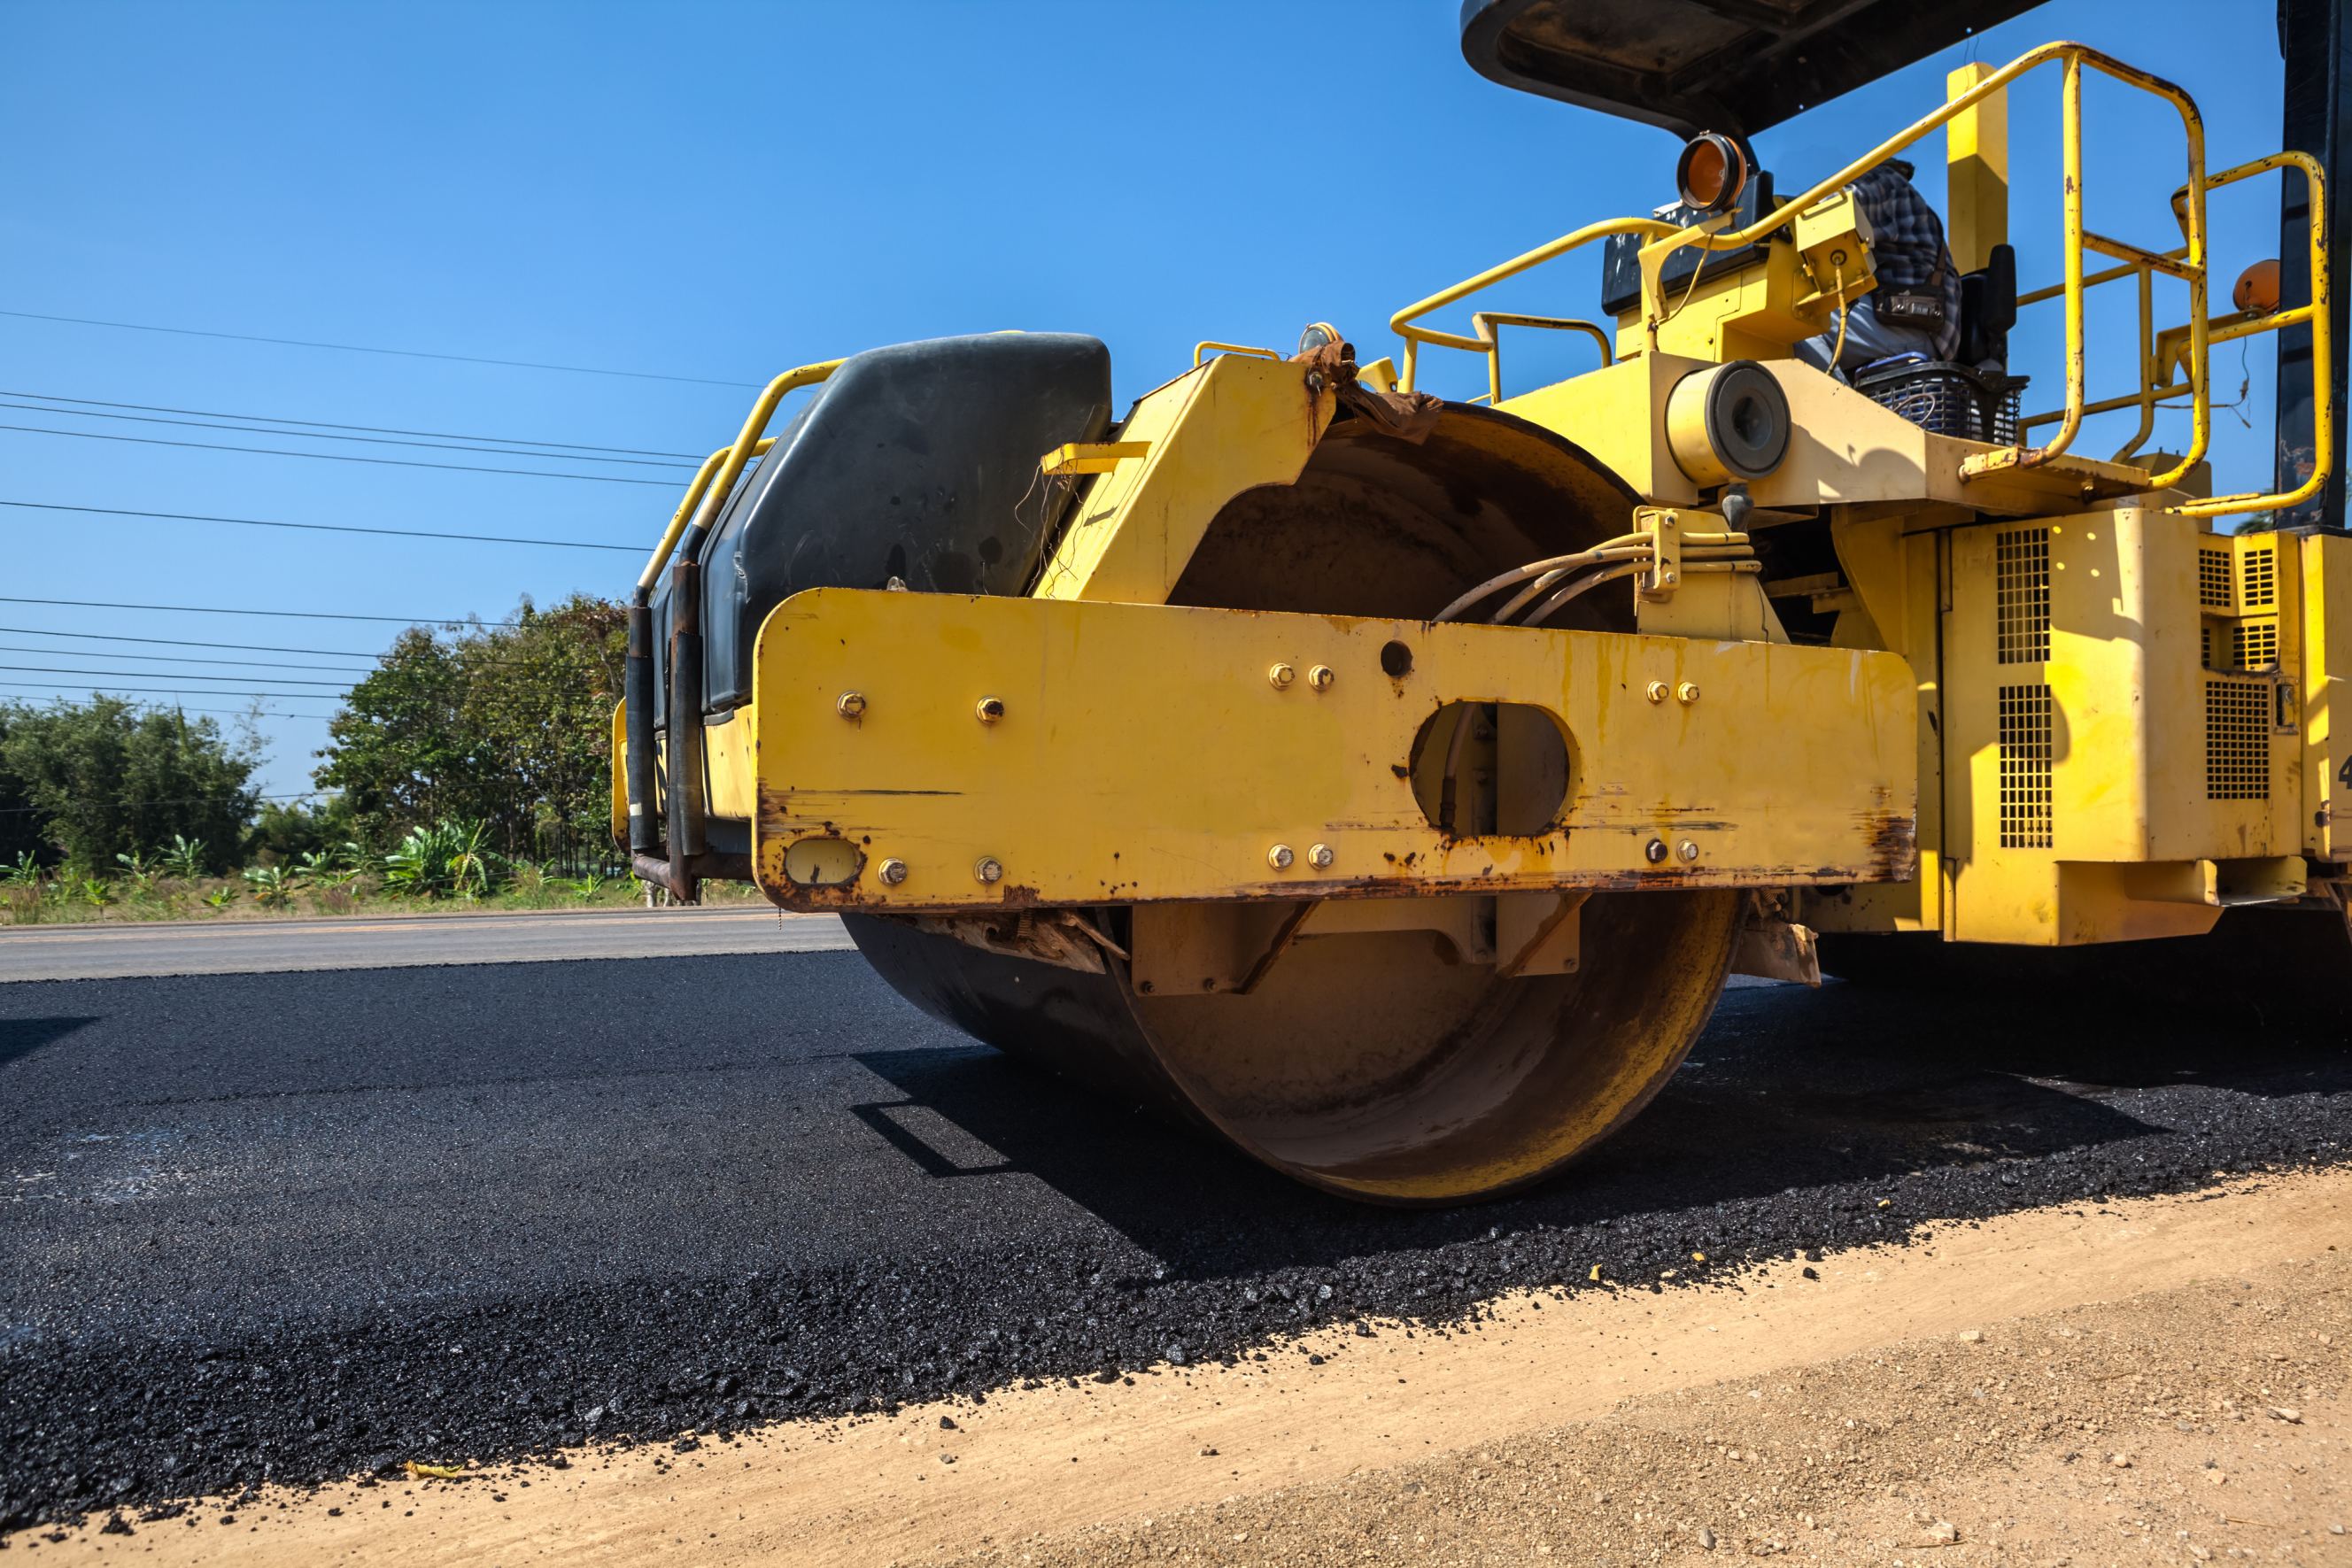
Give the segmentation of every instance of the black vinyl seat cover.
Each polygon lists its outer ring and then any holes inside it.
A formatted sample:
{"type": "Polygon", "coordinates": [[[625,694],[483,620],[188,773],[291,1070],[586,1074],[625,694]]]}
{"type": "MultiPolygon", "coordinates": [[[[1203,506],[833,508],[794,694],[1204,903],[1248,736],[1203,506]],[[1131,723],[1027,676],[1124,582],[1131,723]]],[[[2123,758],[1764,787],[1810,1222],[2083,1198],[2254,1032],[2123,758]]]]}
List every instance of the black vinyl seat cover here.
{"type": "MultiPolygon", "coordinates": [[[[881,589],[896,577],[912,591],[1020,594],[1035,570],[1049,525],[1050,489],[1038,476],[1039,459],[1060,444],[1098,439],[1110,423],[1109,351],[1098,339],[1072,333],[1003,333],[930,340],[875,350],[849,358],[815,392],[736,487],[702,551],[706,710],[728,710],[750,699],[755,636],[764,617],[791,594],[819,585],[881,589]]],[[[667,577],[655,607],[657,660],[667,652],[670,618],[667,577]]]]}

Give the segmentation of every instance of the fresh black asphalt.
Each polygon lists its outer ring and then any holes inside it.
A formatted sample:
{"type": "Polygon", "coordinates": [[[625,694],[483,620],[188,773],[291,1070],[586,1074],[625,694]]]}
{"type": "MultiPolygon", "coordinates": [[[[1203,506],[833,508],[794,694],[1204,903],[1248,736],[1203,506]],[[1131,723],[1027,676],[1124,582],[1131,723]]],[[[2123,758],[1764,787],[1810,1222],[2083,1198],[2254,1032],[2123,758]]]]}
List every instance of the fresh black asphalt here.
{"type": "Polygon", "coordinates": [[[1995,989],[1936,999],[1851,988],[1733,990],[1686,1068],[1645,1115],[1565,1181],[1511,1201],[1446,1213],[1367,1209],[1299,1189],[1223,1149],[1042,1078],[915,1012],[845,953],[19,984],[0,988],[0,1530],[258,1483],[325,1478],[409,1459],[497,1458],[590,1439],[651,1438],[1058,1377],[1113,1377],[1150,1362],[1260,1354],[1286,1330],[1408,1314],[1453,1321],[1512,1286],[1646,1287],[1675,1268],[1674,1287],[1760,1259],[1907,1235],[1924,1222],[2200,1185],[2214,1173],[2339,1162],[2352,1150],[2352,1062],[2338,1029],[2183,1015],[2106,998],[2072,1016],[1995,989]]]}

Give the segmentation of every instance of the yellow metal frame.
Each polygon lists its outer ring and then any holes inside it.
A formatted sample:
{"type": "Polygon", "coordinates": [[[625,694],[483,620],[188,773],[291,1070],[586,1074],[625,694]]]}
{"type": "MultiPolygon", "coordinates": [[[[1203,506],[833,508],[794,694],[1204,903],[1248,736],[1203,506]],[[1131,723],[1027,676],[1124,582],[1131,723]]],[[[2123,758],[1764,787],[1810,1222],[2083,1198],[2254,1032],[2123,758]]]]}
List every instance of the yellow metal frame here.
{"type": "Polygon", "coordinates": [[[1505,325],[1545,329],[1580,332],[1591,337],[1600,350],[1601,369],[1615,363],[1614,345],[1609,333],[1596,323],[1584,319],[1520,313],[1480,311],[1471,316],[1475,333],[1486,344],[1489,387],[1487,401],[1491,403],[1503,402],[1499,335],[1496,329],[1505,325]]]}
{"type": "Polygon", "coordinates": [[[1196,344],[1192,363],[1197,370],[1208,358],[1217,354],[1230,354],[1279,361],[1285,357],[1276,350],[1270,348],[1244,345],[1213,340],[1203,340],[1196,344]]]}
{"type": "Polygon", "coordinates": [[[1099,602],[820,589],[789,598],[762,624],[755,657],[761,787],[753,867],[763,890],[786,907],[917,911],[1223,898],[1360,898],[1613,887],[1774,886],[1899,880],[1913,873],[1916,677],[1896,653],[1692,638],[1099,602]],[[1513,705],[1488,749],[1498,784],[1544,776],[1551,792],[1520,797],[1542,829],[1515,835],[1450,836],[1434,826],[1423,792],[1446,748],[1424,743],[1442,707],[1463,702],[1513,705]],[[1549,773],[1537,757],[1544,732],[1554,733],[1549,773]],[[1270,669],[1328,674],[1276,684],[1270,669]]]}
{"type": "Polygon", "coordinates": [[[799,367],[775,377],[761,393],[732,445],[713,452],[699,467],[638,580],[639,590],[650,591],[689,525],[707,527],[735,486],[751,457],[766,454],[773,445],[763,434],[782,400],[793,391],[825,381],[845,361],[834,360],[799,367]]]}
{"type": "MultiPolygon", "coordinates": [[[[2263,315],[2244,313],[2206,321],[2206,348],[2295,325],[2309,325],[2313,333],[2315,450],[2315,471],[2299,487],[2287,492],[2242,492],[2168,507],[2180,516],[2210,517],[2290,508],[2318,494],[2332,476],[2336,413],[2332,378],[2332,283],[2327,231],[2328,209],[2324,171],[2315,159],[2301,152],[2285,150],[2209,176],[2203,185],[2208,193],[2274,170],[2299,169],[2309,184],[2307,238],[2312,294],[2309,303],[2263,315]]],[[[2116,455],[2122,461],[2153,436],[2155,412],[2164,402],[2197,392],[2193,366],[2190,384],[2175,384],[2169,379],[2185,335],[2193,345],[2193,327],[2157,333],[2153,321],[2153,277],[2158,272],[2179,277],[2186,246],[2155,254],[2088,236],[2085,243],[2124,263],[2082,279],[2084,289],[2128,277],[2138,284],[2141,390],[2084,405],[2083,417],[2137,405],[2141,412],[2140,427],[2116,455]]],[[[2020,295],[2020,308],[2061,296],[2063,284],[2020,295]]],[[[2062,419],[2064,411],[2049,411],[2021,420],[2021,431],[2062,419]]],[[[2173,196],[2177,214],[2189,193],[2185,189],[2173,196]]]]}
{"type": "MultiPolygon", "coordinates": [[[[1666,257],[1685,247],[1731,251],[1761,241],[1864,173],[1950,122],[1970,125],[1979,110],[2006,102],[1999,96],[2023,74],[2053,61],[2061,66],[2063,282],[2020,301],[2065,299],[2066,398],[2054,436],[2045,444],[1969,453],[1959,463],[1964,480],[2048,465],[2069,450],[2086,414],[2140,402],[2139,396],[2092,406],[2086,403],[2084,293],[2093,283],[2161,271],[2187,281],[2190,293],[2186,389],[2193,401],[2194,432],[2189,453],[2147,483],[2151,492],[2175,487],[2204,459],[2210,440],[2210,343],[2306,321],[2314,326],[2315,355],[2326,356],[2331,285],[2326,264],[2326,204],[2322,173],[2304,153],[2284,152],[2206,177],[2202,119],[2189,94],[2167,81],[2078,43],[2053,41],[1960,86],[1941,107],[1747,226],[1728,229],[1719,217],[1683,228],[1647,218],[1621,218],[1588,225],[1406,307],[1390,323],[1406,345],[1400,387],[1412,389],[1422,343],[1488,355],[1492,387],[1493,340],[1417,325],[1418,319],[1610,235],[1636,233],[1652,241],[1641,253],[1643,323],[1647,352],[1657,351],[1657,331],[1666,316],[1658,278],[1666,257]],[[2188,177],[2173,202],[2187,243],[2176,251],[2152,251],[2088,231],[2084,225],[2084,176],[2082,152],[2082,78],[2085,67],[2167,102],[2181,117],[2188,177]],[[2302,168],[2313,182],[2313,302],[2255,322],[2231,322],[2208,332],[2206,199],[2208,191],[2288,163],[2302,168]],[[2086,250],[2122,260],[2126,265],[2091,277],[2084,271],[2086,250]]],[[[2262,509],[2306,498],[2328,477],[2324,465],[2312,482],[2285,496],[2232,496],[2186,504],[2177,509],[2194,517],[2262,509]]],[[[2322,454],[2331,452],[2336,414],[2326,381],[2320,380],[2315,420],[2322,454]]]]}

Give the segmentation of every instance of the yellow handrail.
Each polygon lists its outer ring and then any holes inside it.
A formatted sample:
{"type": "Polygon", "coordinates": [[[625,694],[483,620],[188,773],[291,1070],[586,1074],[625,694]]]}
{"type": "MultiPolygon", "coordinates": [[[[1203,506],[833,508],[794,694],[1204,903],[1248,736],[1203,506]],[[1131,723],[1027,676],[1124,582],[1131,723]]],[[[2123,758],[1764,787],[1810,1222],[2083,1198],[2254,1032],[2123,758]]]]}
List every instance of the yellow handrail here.
{"type": "Polygon", "coordinates": [[[1598,344],[1603,368],[1614,363],[1614,348],[1611,336],[1597,324],[1584,319],[1518,313],[1475,311],[1472,318],[1474,330],[1486,346],[1489,382],[1488,402],[1502,402],[1499,335],[1496,329],[1507,325],[1587,333],[1598,344]]]}
{"type": "Polygon", "coordinates": [[[1406,343],[1398,391],[1413,391],[1420,343],[1484,353],[1488,344],[1480,340],[1412,325],[1413,319],[1451,304],[1597,239],[1614,234],[1633,233],[1654,238],[1682,232],[1675,225],[1649,218],[1617,218],[1589,225],[1486,270],[1403,308],[1391,317],[1390,326],[1406,343]]]}
{"type": "Polygon", "coordinates": [[[845,361],[836,360],[799,367],[777,376],[761,391],[734,444],[713,453],[701,465],[638,581],[639,590],[650,592],[688,527],[707,528],[718,507],[723,505],[751,457],[770,452],[773,443],[763,433],[782,398],[801,387],[824,381],[845,361]]]}
{"type": "MultiPolygon", "coordinates": [[[[2328,203],[2324,170],[2308,153],[2289,150],[2256,159],[2207,180],[2205,189],[2215,189],[2274,169],[2299,168],[2307,181],[2310,299],[2304,306],[2228,322],[2208,333],[2194,315],[2191,321],[2192,351],[2201,358],[2212,341],[2227,341],[2297,324],[2308,323],[2312,330],[2315,456],[2312,474],[2293,491],[2267,494],[2246,492],[2186,503],[2169,510],[2193,517],[2289,509],[2319,494],[2332,476],[2336,414],[2332,377],[2332,278],[2329,264],[2328,203]]],[[[2199,398],[2200,418],[2210,419],[2207,397],[2199,398]]],[[[2192,303],[2201,316],[2201,299],[2192,303]]]]}
{"type": "MultiPolygon", "coordinates": [[[[2336,411],[2330,371],[2333,354],[2325,179],[2321,166],[2307,154],[2288,150],[2208,176],[2203,184],[2208,193],[2275,169],[2296,168],[2311,182],[2308,239],[2312,258],[2313,299],[2306,305],[2263,315],[2242,314],[2205,322],[2207,348],[2306,321],[2314,329],[2315,469],[2314,475],[2294,491],[2276,493],[2243,492],[2185,504],[2168,509],[2181,515],[2203,517],[2293,507],[2318,492],[2332,475],[2336,411]]],[[[2117,454],[2118,462],[2128,457],[2153,434],[2155,410],[2168,400],[2195,393],[2195,382],[2177,383],[2168,380],[2174,363],[2181,359],[2180,328],[2154,332],[2151,286],[2155,271],[2174,272],[2168,263],[2182,254],[2179,251],[2139,254],[2121,266],[2084,278],[2086,287],[2131,275],[2139,278],[2141,390],[2084,405],[2084,417],[2137,405],[2142,414],[2139,429],[2117,454]]],[[[2021,432],[2062,418],[2061,411],[2049,411],[2020,420],[2021,432]]],[[[2055,286],[2019,296],[2020,307],[2056,297],[2063,289],[2055,286]]],[[[2176,211],[2186,205],[2187,188],[2175,194],[2176,211]]]]}
{"type": "Polygon", "coordinates": [[[2191,452],[2173,469],[2151,480],[2151,488],[2169,488],[2202,459],[2210,440],[2210,399],[2207,394],[2205,178],[2202,119],[2189,96],[2173,84],[2078,43],[2060,41],[2028,51],[1857,159],[1744,227],[1727,227],[1719,217],[1681,228],[1653,219],[1622,218],[1587,225],[1410,306],[1391,319],[1391,328],[1407,342],[1402,387],[1410,389],[1421,341],[1479,353],[1486,347],[1478,340],[1413,325],[1414,319],[1611,233],[1638,233],[1655,240],[1642,251],[1642,308],[1648,341],[1654,350],[1664,310],[1659,277],[1665,258],[1678,249],[1732,250],[1754,244],[1789,224],[1799,214],[2044,63],[2062,64],[2062,123],[2068,396],[2060,432],[2040,448],[2017,447],[1971,455],[1961,463],[1962,478],[2048,463],[2069,448],[2084,419],[2084,250],[2081,84],[2084,66],[2171,103],[2183,122],[2187,162],[2186,204],[2180,214],[2187,244],[2178,271],[2191,289],[2190,379],[2196,395],[2197,426],[2191,452]]]}
{"type": "Polygon", "coordinates": [[[1193,363],[1194,368],[1199,368],[1212,352],[1229,353],[1279,361],[1283,356],[1274,349],[1244,345],[1211,340],[1204,340],[1196,344],[1193,363]]]}

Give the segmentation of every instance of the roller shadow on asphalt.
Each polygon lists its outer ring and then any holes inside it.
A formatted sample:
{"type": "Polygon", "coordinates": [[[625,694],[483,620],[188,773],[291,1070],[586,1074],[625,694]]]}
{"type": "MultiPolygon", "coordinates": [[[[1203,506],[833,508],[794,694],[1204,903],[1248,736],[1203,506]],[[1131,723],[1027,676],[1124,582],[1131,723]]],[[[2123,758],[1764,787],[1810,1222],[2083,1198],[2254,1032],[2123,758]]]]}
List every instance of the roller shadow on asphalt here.
{"type": "Polygon", "coordinates": [[[1494,1204],[1446,1211],[1382,1209],[1329,1197],[1270,1173],[1215,1140],[1099,1096],[982,1047],[862,1051],[852,1058],[898,1092],[850,1110],[925,1176],[946,1182],[1029,1177],[1046,1185],[1184,1276],[1209,1279],[1334,1260],[1371,1249],[1441,1245],[1486,1233],[1582,1226],[1920,1173],[1965,1173],[2118,1145],[2177,1129],[2144,1120],[2128,1108],[2132,1090],[2189,1086],[2261,1096],[2352,1092],[2352,1054],[2328,1036],[2274,1030],[2251,1016],[2184,1016],[2176,1007],[2037,998],[2026,1015],[2015,995],[1939,996],[1924,1016],[1918,995],[1833,983],[1820,989],[1734,989],[1681,1071],[1632,1124],[1558,1181],[1494,1204]]]}

